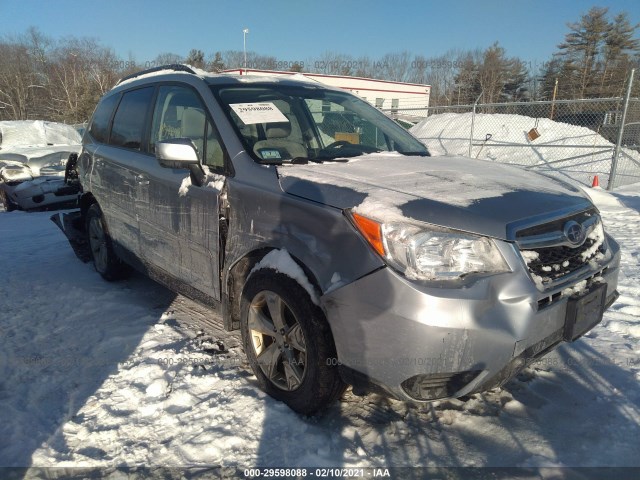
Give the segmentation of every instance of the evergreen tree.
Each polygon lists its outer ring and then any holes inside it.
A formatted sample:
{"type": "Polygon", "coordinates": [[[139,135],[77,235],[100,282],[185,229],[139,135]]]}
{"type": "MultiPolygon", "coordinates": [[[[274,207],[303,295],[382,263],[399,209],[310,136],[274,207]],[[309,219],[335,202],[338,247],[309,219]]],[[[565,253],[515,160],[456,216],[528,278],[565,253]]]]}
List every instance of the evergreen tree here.
{"type": "Polygon", "coordinates": [[[568,24],[570,31],[566,34],[565,41],[558,46],[559,50],[544,73],[544,93],[547,98],[550,94],[550,87],[557,77],[559,82],[558,98],[587,98],[621,96],[631,68],[637,63],[640,46],[640,42],[635,36],[638,25],[632,25],[624,12],[617,15],[609,22],[607,15],[609,11],[605,8],[593,7],[576,22],[568,24]]]}
{"type": "Polygon", "coordinates": [[[610,27],[607,18],[608,8],[592,7],[587,14],[582,15],[579,22],[568,24],[570,31],[565,38],[565,42],[559,45],[560,55],[571,68],[567,69],[567,73],[576,73],[567,78],[563,78],[563,83],[569,85],[574,93],[575,98],[587,98],[587,96],[594,96],[594,87],[598,64],[597,60],[610,27]]]}
{"type": "Polygon", "coordinates": [[[223,61],[221,52],[217,51],[214,55],[214,59],[211,61],[210,66],[210,70],[214,72],[221,72],[225,70],[225,66],[224,61],[223,61]]]}
{"type": "Polygon", "coordinates": [[[204,64],[204,54],[201,50],[195,49],[191,49],[185,61],[185,63],[194,67],[203,69],[205,65],[204,64]]]}
{"type": "Polygon", "coordinates": [[[608,32],[604,41],[603,54],[603,63],[601,76],[600,89],[602,93],[611,96],[621,96],[625,81],[628,77],[632,62],[631,55],[640,51],[640,41],[634,38],[634,34],[637,27],[630,24],[627,13],[625,12],[617,15],[609,26],[608,32]]]}
{"type": "Polygon", "coordinates": [[[525,64],[520,59],[507,57],[506,51],[497,42],[482,52],[470,52],[462,57],[459,61],[460,66],[455,81],[453,96],[457,99],[456,103],[461,104],[474,103],[482,94],[481,103],[493,103],[526,99],[526,86],[528,75],[528,71],[525,64]]]}

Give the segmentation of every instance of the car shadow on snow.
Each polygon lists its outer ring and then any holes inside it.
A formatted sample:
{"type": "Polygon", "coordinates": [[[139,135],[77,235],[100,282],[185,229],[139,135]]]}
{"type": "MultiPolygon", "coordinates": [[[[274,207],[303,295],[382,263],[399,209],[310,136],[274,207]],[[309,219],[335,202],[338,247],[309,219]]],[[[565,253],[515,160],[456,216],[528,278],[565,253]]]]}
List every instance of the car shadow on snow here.
{"type": "Polygon", "coordinates": [[[145,334],[158,320],[174,299],[174,294],[140,275],[134,275],[128,280],[113,284],[102,280],[90,264],[84,264],[77,259],[63,236],[49,219],[50,214],[27,214],[19,212],[3,217],[0,226],[0,250],[15,253],[0,260],[2,270],[13,274],[5,278],[1,303],[3,312],[0,333],[0,367],[3,373],[0,384],[3,407],[0,414],[0,437],[5,439],[0,447],[0,467],[52,466],[63,457],[78,453],[90,458],[101,459],[100,449],[72,451],[66,443],[65,426],[82,424],[88,420],[77,413],[96,393],[105,380],[127,366],[131,356],[145,334]],[[22,245],[27,238],[33,250],[22,245]],[[39,453],[35,461],[33,455],[37,449],[39,453]],[[21,229],[32,229],[26,235],[21,229]]]}
{"type": "MultiPolygon", "coordinates": [[[[347,392],[338,407],[330,410],[316,424],[332,442],[332,449],[345,452],[346,464],[377,467],[523,467],[638,466],[636,440],[640,434],[637,406],[640,402],[640,387],[632,371],[624,365],[618,365],[584,340],[570,345],[566,344],[539,360],[501,388],[473,395],[462,400],[446,400],[420,405],[414,405],[374,395],[356,397],[347,392]]],[[[409,470],[418,478],[424,472],[409,470]]]]}
{"type": "Polygon", "coordinates": [[[633,209],[640,213],[640,196],[636,196],[620,194],[614,191],[615,195],[614,195],[624,206],[628,208],[633,209]]]}

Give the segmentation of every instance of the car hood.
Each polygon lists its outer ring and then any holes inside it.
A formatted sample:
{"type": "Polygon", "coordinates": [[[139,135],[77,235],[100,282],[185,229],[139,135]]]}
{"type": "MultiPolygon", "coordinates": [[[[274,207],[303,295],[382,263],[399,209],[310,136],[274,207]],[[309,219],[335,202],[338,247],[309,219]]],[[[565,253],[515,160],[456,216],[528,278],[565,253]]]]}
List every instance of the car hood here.
{"type": "Polygon", "coordinates": [[[46,146],[14,147],[0,149],[0,168],[9,165],[15,166],[28,165],[35,176],[38,176],[40,169],[50,166],[64,166],[70,154],[74,153],[78,154],[81,150],[81,145],[48,145],[46,146]]]}
{"type": "Polygon", "coordinates": [[[405,156],[393,153],[382,153],[351,158],[348,162],[301,165],[285,165],[277,168],[283,192],[342,209],[353,208],[356,212],[382,222],[405,221],[409,219],[507,240],[514,240],[516,230],[526,224],[542,222],[593,206],[581,190],[561,181],[542,175],[526,171],[521,168],[493,162],[462,157],[425,157],[405,156]]]}

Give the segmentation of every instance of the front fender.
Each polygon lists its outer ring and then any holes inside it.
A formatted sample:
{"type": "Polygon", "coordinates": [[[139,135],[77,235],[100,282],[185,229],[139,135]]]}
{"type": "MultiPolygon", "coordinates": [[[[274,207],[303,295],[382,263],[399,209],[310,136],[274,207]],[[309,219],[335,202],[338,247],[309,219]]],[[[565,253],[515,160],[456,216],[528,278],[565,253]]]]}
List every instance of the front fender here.
{"type": "Polygon", "coordinates": [[[276,190],[272,191],[230,179],[228,183],[228,196],[230,208],[229,229],[226,245],[223,285],[226,285],[229,273],[236,263],[257,250],[285,249],[306,270],[321,294],[340,286],[345,285],[383,266],[383,261],[376,255],[359,235],[340,209],[308,200],[276,190]]]}

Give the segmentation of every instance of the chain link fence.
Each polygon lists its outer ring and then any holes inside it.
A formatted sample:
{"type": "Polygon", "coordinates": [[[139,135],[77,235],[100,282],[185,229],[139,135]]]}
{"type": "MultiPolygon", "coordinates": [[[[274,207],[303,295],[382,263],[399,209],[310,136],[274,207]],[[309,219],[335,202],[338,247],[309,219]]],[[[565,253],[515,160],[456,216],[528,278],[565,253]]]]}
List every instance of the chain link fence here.
{"type": "Polygon", "coordinates": [[[589,185],[596,180],[603,187],[611,189],[625,185],[640,182],[640,99],[627,97],[578,100],[568,100],[441,106],[419,109],[406,109],[393,112],[394,118],[417,124],[410,130],[426,144],[434,155],[461,155],[507,163],[589,185]]]}

